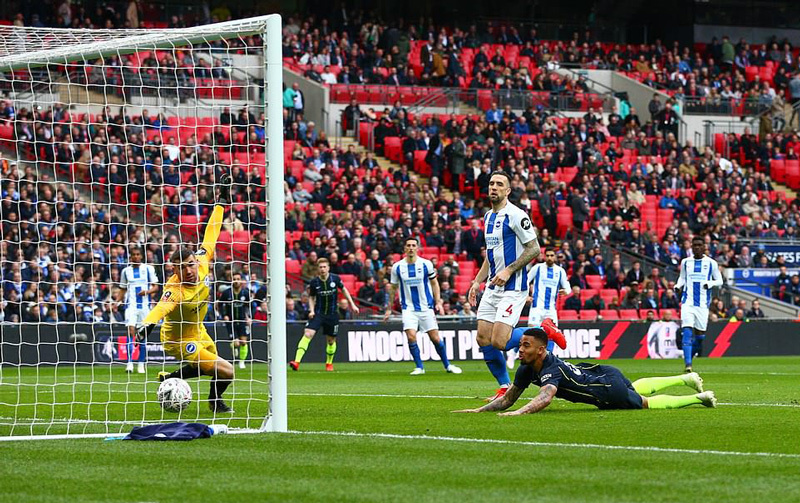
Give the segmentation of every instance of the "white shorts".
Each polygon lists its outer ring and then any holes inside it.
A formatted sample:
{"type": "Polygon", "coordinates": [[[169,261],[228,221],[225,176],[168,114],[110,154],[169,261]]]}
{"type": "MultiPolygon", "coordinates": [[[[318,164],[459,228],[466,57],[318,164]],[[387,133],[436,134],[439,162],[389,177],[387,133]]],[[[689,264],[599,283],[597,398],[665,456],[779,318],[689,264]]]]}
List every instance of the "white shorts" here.
{"type": "Polygon", "coordinates": [[[556,310],[531,309],[528,320],[528,326],[540,326],[544,319],[549,318],[553,321],[556,326],[558,326],[558,319],[557,315],[556,310]]]}
{"type": "Polygon", "coordinates": [[[492,289],[486,288],[477,311],[477,319],[487,321],[491,323],[502,323],[512,327],[516,327],[528,298],[528,291],[506,291],[501,288],[496,288],[492,289]]]}
{"type": "Polygon", "coordinates": [[[406,309],[402,311],[403,330],[414,330],[420,332],[426,333],[433,330],[438,330],[438,325],[434,311],[429,309],[424,311],[415,311],[406,309]]]}
{"type": "Polygon", "coordinates": [[[127,326],[135,326],[143,322],[146,317],[150,313],[150,309],[128,308],[125,311],[125,321],[127,326]]]}
{"type": "Polygon", "coordinates": [[[702,332],[706,332],[709,316],[709,309],[705,307],[690,306],[684,305],[681,308],[681,327],[690,327],[702,332]]]}

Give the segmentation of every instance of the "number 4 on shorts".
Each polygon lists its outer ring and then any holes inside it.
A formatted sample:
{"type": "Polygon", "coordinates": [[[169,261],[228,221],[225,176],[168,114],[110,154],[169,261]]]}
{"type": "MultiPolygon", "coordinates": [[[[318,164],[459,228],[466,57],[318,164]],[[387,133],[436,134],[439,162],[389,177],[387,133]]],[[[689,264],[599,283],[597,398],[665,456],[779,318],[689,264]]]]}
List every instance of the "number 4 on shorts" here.
{"type": "Polygon", "coordinates": [[[504,311],[503,317],[507,317],[513,314],[513,305],[509,305],[504,311]]]}

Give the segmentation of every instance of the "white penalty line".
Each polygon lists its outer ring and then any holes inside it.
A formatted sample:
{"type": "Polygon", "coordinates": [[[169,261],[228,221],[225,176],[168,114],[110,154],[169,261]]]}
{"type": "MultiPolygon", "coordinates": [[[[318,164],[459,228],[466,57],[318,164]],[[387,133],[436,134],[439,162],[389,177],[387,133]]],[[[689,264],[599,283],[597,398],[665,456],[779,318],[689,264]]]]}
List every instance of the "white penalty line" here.
{"type": "Polygon", "coordinates": [[[419,435],[408,435],[384,433],[372,433],[321,431],[303,431],[291,430],[286,433],[297,435],[310,435],[348,437],[373,438],[407,440],[443,441],[450,442],[505,445],[532,447],[541,447],[584,449],[650,452],[684,454],[742,457],[779,458],[800,459],[800,454],[763,452],[748,452],[696,449],[669,448],[653,446],[633,446],[578,443],[540,442],[530,441],[520,441],[496,439],[486,439],[458,437],[419,435]]]}
{"type": "MultiPolygon", "coordinates": [[[[477,396],[455,395],[423,395],[401,394],[377,394],[355,393],[315,393],[293,392],[287,395],[292,396],[325,397],[343,397],[366,398],[391,398],[414,399],[478,399],[481,398],[477,396]]],[[[746,403],[718,402],[717,405],[726,406],[766,407],[800,408],[800,404],[764,403],[746,403]]],[[[529,400],[533,398],[526,398],[529,400]]]]}

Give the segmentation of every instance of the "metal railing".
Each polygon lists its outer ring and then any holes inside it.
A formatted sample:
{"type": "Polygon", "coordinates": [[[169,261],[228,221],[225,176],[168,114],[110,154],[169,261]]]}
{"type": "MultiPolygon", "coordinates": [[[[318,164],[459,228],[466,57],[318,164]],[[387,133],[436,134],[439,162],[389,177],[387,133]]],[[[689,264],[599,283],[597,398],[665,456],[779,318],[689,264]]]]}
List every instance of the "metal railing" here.
{"type": "Polygon", "coordinates": [[[682,113],[686,114],[701,115],[720,115],[743,116],[759,116],[769,111],[772,106],[759,100],[749,99],[734,99],[718,98],[714,99],[706,97],[683,97],[682,113]]]}
{"type": "Polygon", "coordinates": [[[405,106],[412,113],[427,108],[436,108],[443,109],[447,112],[458,112],[462,103],[484,111],[488,110],[494,101],[502,108],[509,104],[515,111],[540,106],[549,110],[572,111],[584,111],[592,107],[609,113],[615,101],[612,93],[575,92],[563,89],[540,91],[509,89],[485,89],[436,87],[364,85],[353,85],[337,84],[336,94],[341,101],[345,95],[349,101],[351,96],[358,99],[359,93],[364,92],[358,105],[392,105],[395,101],[411,94],[420,96],[418,100],[405,106]]]}

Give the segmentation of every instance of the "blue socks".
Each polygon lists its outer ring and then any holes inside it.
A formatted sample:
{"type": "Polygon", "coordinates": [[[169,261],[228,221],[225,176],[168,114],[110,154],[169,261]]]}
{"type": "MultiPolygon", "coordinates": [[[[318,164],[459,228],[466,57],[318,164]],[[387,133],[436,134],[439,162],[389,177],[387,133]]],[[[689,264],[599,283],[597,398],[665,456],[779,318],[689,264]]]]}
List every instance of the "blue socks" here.
{"type": "Polygon", "coordinates": [[[451,365],[447,357],[445,343],[441,338],[437,344],[434,344],[437,353],[440,357],[442,363],[445,369],[446,369],[451,365]]]}
{"type": "Polygon", "coordinates": [[[551,353],[553,352],[555,346],[555,342],[551,340],[548,340],[547,347],[547,351],[551,353]]]}
{"type": "Polygon", "coordinates": [[[685,366],[691,366],[692,362],[693,354],[693,345],[694,335],[692,327],[682,327],[682,350],[683,348],[685,366]]]}
{"type": "Polygon", "coordinates": [[[420,351],[417,343],[416,342],[412,343],[409,343],[409,349],[414,361],[417,368],[423,368],[423,363],[420,355],[420,351]]]}
{"type": "Polygon", "coordinates": [[[508,342],[506,343],[505,351],[514,350],[518,350],[520,343],[521,338],[525,331],[529,329],[529,327],[520,327],[512,330],[512,332],[508,342]]]}
{"type": "MultiPolygon", "coordinates": [[[[126,343],[128,361],[131,362],[134,349],[134,338],[129,336],[127,338],[127,345],[126,343]]],[[[142,363],[146,361],[146,343],[139,343],[139,356],[137,361],[142,363]]]]}
{"type": "Polygon", "coordinates": [[[490,371],[497,381],[500,386],[508,386],[510,381],[504,353],[490,344],[485,346],[481,346],[480,350],[483,354],[486,364],[490,371]]]}

